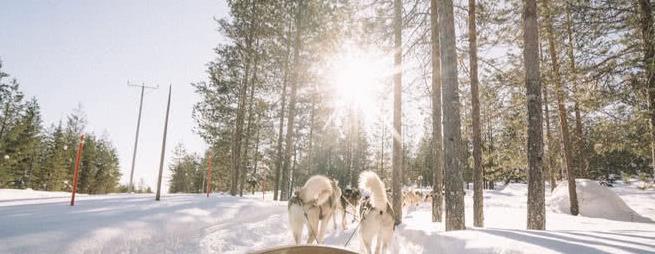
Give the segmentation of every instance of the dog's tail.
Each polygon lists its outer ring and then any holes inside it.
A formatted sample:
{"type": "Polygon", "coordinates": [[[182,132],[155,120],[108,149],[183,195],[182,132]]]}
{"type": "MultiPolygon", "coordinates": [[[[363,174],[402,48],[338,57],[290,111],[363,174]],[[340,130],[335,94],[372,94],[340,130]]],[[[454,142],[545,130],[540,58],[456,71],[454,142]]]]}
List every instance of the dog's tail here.
{"type": "Polygon", "coordinates": [[[301,191],[301,197],[303,200],[303,202],[315,202],[314,205],[321,205],[328,201],[334,192],[331,181],[327,177],[319,175],[315,175],[308,179],[301,191]]]}
{"type": "Polygon", "coordinates": [[[377,174],[371,171],[365,171],[360,174],[359,181],[359,188],[367,191],[371,193],[370,195],[371,205],[375,208],[383,212],[386,211],[388,200],[385,189],[384,183],[380,179],[377,174]]]}

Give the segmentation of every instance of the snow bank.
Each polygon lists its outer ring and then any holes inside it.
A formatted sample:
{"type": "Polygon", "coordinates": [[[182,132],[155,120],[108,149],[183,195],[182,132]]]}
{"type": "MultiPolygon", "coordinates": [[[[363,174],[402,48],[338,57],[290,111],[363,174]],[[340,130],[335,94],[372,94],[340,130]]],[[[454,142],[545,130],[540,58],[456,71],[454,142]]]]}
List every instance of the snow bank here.
{"type": "Polygon", "coordinates": [[[519,183],[510,183],[506,185],[501,185],[501,187],[497,190],[501,193],[508,194],[506,195],[522,196],[527,195],[527,184],[519,183]]]}
{"type": "MultiPolygon", "coordinates": [[[[593,180],[585,179],[576,179],[576,189],[580,211],[580,215],[587,217],[603,218],[612,220],[636,222],[652,222],[650,219],[643,217],[630,208],[615,192],[593,180]]],[[[562,181],[553,191],[547,203],[551,211],[558,213],[570,213],[569,191],[567,181],[562,181]]]]}
{"type": "MultiPolygon", "coordinates": [[[[72,196],[70,192],[55,192],[41,191],[37,191],[30,189],[0,189],[0,201],[13,200],[29,199],[44,198],[51,198],[68,197],[72,196]]],[[[85,196],[85,194],[81,194],[77,193],[78,196],[85,196]]]]}

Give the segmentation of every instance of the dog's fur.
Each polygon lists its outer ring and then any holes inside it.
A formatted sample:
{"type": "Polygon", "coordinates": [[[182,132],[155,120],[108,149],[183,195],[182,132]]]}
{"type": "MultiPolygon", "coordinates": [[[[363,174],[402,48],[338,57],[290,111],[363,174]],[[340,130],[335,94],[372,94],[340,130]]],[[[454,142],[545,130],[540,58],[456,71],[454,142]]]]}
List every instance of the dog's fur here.
{"type": "Polygon", "coordinates": [[[300,244],[302,237],[303,225],[307,227],[309,234],[307,242],[310,245],[315,239],[318,244],[322,243],[324,234],[329,220],[333,214],[336,208],[336,204],[340,196],[340,190],[336,189],[336,184],[325,176],[316,175],[311,177],[300,190],[296,191],[288,203],[288,207],[290,227],[296,244],[300,244]]]}
{"type": "Polygon", "coordinates": [[[370,171],[365,171],[360,174],[359,181],[359,188],[367,192],[371,195],[362,202],[360,209],[360,223],[359,234],[366,253],[372,253],[372,248],[373,239],[376,239],[376,253],[384,253],[390,245],[394,229],[394,212],[388,200],[384,184],[374,172],[370,171]]]}
{"type": "Polygon", "coordinates": [[[404,208],[412,206],[418,206],[423,199],[423,193],[417,190],[416,191],[410,190],[405,190],[407,191],[403,191],[403,206],[404,208]]]}
{"type": "Polygon", "coordinates": [[[333,200],[332,213],[334,228],[335,232],[337,228],[336,215],[336,211],[341,210],[343,209],[340,201],[342,198],[342,191],[340,187],[338,185],[338,181],[334,179],[331,180],[332,187],[334,190],[332,200],[333,200]]]}
{"type": "Polygon", "coordinates": [[[358,189],[346,188],[343,192],[342,198],[340,200],[341,207],[340,207],[342,214],[342,230],[347,230],[347,225],[346,216],[349,206],[353,212],[351,213],[356,215],[359,203],[360,197],[361,199],[361,194],[358,189]]]}
{"type": "Polygon", "coordinates": [[[425,193],[423,200],[425,202],[429,204],[433,203],[432,202],[432,199],[434,194],[431,192],[427,193],[425,193]]]}

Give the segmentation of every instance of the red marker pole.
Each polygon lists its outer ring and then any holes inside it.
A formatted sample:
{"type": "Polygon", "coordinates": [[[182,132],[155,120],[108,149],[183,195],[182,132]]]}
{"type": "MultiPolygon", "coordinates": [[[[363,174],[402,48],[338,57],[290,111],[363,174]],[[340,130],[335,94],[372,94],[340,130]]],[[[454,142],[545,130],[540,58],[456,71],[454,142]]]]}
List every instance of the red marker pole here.
{"type": "Polygon", "coordinates": [[[84,135],[83,133],[80,137],[80,141],[78,147],[75,164],[73,180],[73,187],[71,201],[70,205],[74,207],[75,199],[75,195],[77,190],[78,176],[79,169],[81,157],[84,145],[84,135]]]}
{"type": "Polygon", "coordinates": [[[208,159],[207,165],[208,163],[207,180],[207,186],[206,188],[207,196],[208,198],[211,191],[211,179],[212,161],[211,151],[210,153],[209,151],[207,157],[208,155],[207,161],[208,159]]]}

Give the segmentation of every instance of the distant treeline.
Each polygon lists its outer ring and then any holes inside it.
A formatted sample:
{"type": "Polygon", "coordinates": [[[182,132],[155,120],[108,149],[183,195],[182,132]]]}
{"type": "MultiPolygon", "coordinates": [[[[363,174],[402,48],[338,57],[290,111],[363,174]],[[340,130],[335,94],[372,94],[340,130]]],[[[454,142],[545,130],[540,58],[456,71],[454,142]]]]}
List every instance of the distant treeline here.
{"type": "Polygon", "coordinates": [[[207,171],[207,167],[203,167],[202,165],[206,164],[206,158],[200,158],[197,154],[189,153],[180,145],[175,147],[172,164],[169,169],[171,172],[171,177],[169,181],[169,193],[177,193],[181,192],[186,193],[200,193],[205,191],[205,179],[207,171]]]}
{"type": "Polygon", "coordinates": [[[45,128],[41,116],[40,107],[36,98],[27,98],[20,89],[18,81],[2,71],[2,65],[0,61],[0,188],[32,189],[50,191],[71,191],[75,157],[81,134],[85,134],[85,144],[80,166],[78,189],[79,193],[99,194],[119,191],[119,180],[121,176],[119,168],[119,160],[116,149],[106,137],[99,137],[91,133],[84,133],[87,118],[79,107],[62,120],[45,128]]]}

